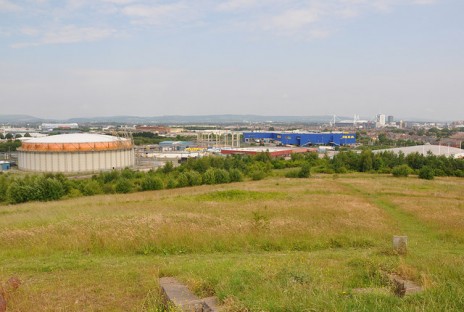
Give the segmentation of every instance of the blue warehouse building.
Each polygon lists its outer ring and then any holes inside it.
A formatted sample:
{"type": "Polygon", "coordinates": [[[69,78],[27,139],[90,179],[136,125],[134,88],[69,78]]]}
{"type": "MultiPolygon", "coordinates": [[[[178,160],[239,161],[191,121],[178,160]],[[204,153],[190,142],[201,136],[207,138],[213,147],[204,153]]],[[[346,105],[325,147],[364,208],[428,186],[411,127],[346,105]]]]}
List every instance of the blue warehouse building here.
{"type": "Polygon", "coordinates": [[[332,145],[336,146],[351,145],[356,143],[356,133],[336,132],[328,132],[314,133],[306,132],[302,133],[282,132],[244,132],[243,136],[245,143],[259,142],[263,141],[268,142],[272,141],[281,143],[283,145],[309,146],[316,145],[332,145]]]}

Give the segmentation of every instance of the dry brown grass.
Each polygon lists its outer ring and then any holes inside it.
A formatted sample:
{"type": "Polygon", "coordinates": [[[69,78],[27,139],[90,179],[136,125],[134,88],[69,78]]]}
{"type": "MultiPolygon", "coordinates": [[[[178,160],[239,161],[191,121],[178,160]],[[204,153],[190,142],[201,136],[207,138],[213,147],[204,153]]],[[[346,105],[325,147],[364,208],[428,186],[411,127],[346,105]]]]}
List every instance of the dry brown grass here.
{"type": "MultiPolygon", "coordinates": [[[[180,275],[197,292],[208,295],[222,289],[227,307],[232,311],[250,309],[238,297],[242,279],[253,284],[255,275],[261,275],[263,284],[271,281],[249,297],[249,301],[266,307],[265,295],[282,286],[293,296],[313,303],[311,298],[320,295],[320,306],[334,311],[334,306],[324,305],[332,294],[342,291],[346,285],[360,286],[382,283],[377,271],[392,267],[397,256],[381,252],[390,248],[391,236],[399,231],[399,225],[389,212],[376,203],[375,198],[386,199],[404,211],[444,233],[451,233],[455,238],[463,234],[464,208],[461,199],[464,185],[459,179],[438,179],[431,182],[414,178],[400,179],[383,176],[364,175],[344,176],[334,179],[330,176],[321,175],[308,179],[273,178],[261,181],[109,196],[105,195],[44,203],[31,203],[14,206],[0,206],[0,280],[17,274],[23,283],[9,300],[9,311],[54,311],[146,310],[156,295],[157,279],[160,274],[180,275]],[[361,191],[351,190],[350,185],[361,191]],[[223,278],[229,283],[218,281],[223,278]]],[[[427,273],[425,262],[418,266],[406,261],[398,264],[396,271],[431,288],[437,283],[436,275],[427,273]]],[[[276,307],[293,302],[284,292],[275,295],[276,307]]],[[[455,268],[463,263],[451,258],[442,265],[455,268]]],[[[407,257],[415,259],[412,251],[407,257]]]]}

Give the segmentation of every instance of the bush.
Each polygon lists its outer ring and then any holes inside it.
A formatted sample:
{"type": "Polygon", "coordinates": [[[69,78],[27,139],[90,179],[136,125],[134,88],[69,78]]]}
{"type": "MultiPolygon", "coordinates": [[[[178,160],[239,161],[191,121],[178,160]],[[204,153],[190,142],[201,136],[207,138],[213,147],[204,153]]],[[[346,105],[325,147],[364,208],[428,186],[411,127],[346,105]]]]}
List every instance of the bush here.
{"type": "Polygon", "coordinates": [[[177,183],[175,179],[173,178],[169,178],[166,184],[166,188],[168,189],[172,189],[177,187],[177,183]]]}
{"type": "Polygon", "coordinates": [[[261,180],[265,178],[267,174],[264,171],[260,170],[256,170],[252,172],[251,171],[251,176],[252,180],[257,181],[257,180],[261,180]]]}
{"type": "Polygon", "coordinates": [[[398,177],[406,177],[411,173],[412,169],[407,165],[400,165],[393,168],[392,171],[393,176],[398,177]]]}
{"type": "Polygon", "coordinates": [[[83,181],[80,188],[79,189],[84,196],[89,196],[98,194],[102,194],[103,192],[101,185],[95,180],[86,180],[88,181],[83,181]]]}
{"type": "Polygon", "coordinates": [[[230,169],[229,172],[230,182],[239,182],[243,181],[243,175],[241,171],[237,169],[230,169]]]}
{"type": "Polygon", "coordinates": [[[228,172],[224,169],[216,169],[214,170],[215,180],[217,184],[229,183],[230,181],[230,177],[228,172]]]}
{"type": "Polygon", "coordinates": [[[33,198],[36,200],[44,201],[57,200],[63,197],[65,193],[63,186],[60,182],[52,178],[39,177],[35,182],[34,185],[37,191],[37,198],[33,198]]]}
{"type": "Polygon", "coordinates": [[[99,177],[100,179],[104,184],[112,182],[118,179],[119,177],[119,171],[113,170],[112,171],[106,172],[101,173],[99,177]]]}
{"type": "Polygon", "coordinates": [[[427,166],[425,166],[421,168],[419,172],[419,178],[422,179],[430,180],[434,179],[434,173],[433,169],[427,166]]]}
{"type": "Polygon", "coordinates": [[[202,177],[204,185],[205,184],[210,184],[208,185],[216,184],[216,179],[215,170],[212,168],[208,168],[210,169],[207,169],[205,173],[204,173],[202,177]]]}
{"type": "Polygon", "coordinates": [[[164,188],[164,184],[161,178],[148,175],[142,180],[141,187],[143,191],[154,190],[159,190],[164,188]]]}
{"type": "Polygon", "coordinates": [[[285,177],[290,178],[298,178],[299,172],[299,170],[294,169],[289,171],[285,174],[285,177]]]}
{"type": "Polygon", "coordinates": [[[117,182],[115,186],[115,191],[118,193],[128,193],[132,192],[133,188],[133,185],[129,179],[120,177],[117,182]]]}
{"type": "Polygon", "coordinates": [[[167,174],[173,171],[174,169],[173,163],[170,161],[168,161],[168,163],[167,161],[162,169],[162,172],[166,174],[167,174]]]}
{"type": "Polygon", "coordinates": [[[190,187],[191,186],[201,185],[202,183],[202,177],[200,173],[192,170],[186,173],[189,183],[190,187]]]}
{"type": "Polygon", "coordinates": [[[9,186],[6,193],[7,195],[7,199],[11,204],[21,203],[33,200],[34,200],[35,197],[36,199],[35,190],[32,186],[26,184],[22,181],[13,181],[9,186]]]}
{"type": "Polygon", "coordinates": [[[311,168],[309,164],[305,163],[305,165],[304,163],[298,173],[298,178],[306,178],[310,177],[310,174],[311,168]]]}
{"type": "Polygon", "coordinates": [[[189,180],[187,174],[184,173],[180,173],[177,178],[176,188],[177,187],[185,187],[189,185],[189,180]]]}

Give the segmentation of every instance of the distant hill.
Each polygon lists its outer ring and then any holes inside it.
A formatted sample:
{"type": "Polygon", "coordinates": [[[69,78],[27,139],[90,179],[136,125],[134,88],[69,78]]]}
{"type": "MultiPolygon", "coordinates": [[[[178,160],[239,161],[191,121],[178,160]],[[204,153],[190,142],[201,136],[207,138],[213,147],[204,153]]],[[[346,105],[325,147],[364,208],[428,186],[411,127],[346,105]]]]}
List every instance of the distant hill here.
{"type": "MultiPolygon", "coordinates": [[[[332,120],[333,116],[329,115],[313,116],[274,116],[252,115],[244,115],[225,114],[221,115],[172,115],[147,117],[133,116],[108,116],[82,117],[58,120],[59,119],[44,119],[26,115],[0,115],[0,124],[14,124],[18,125],[35,124],[45,122],[73,122],[77,123],[126,124],[132,125],[135,124],[216,124],[247,123],[260,123],[264,122],[287,123],[328,123],[332,120]]],[[[432,121],[418,118],[402,119],[407,121],[430,122],[432,121]]],[[[337,121],[342,120],[351,120],[351,117],[337,116],[337,121]]]]}
{"type": "Polygon", "coordinates": [[[27,115],[0,115],[0,123],[33,123],[42,122],[43,120],[39,118],[27,115]]]}
{"type": "Polygon", "coordinates": [[[100,123],[109,122],[133,124],[174,124],[197,123],[243,123],[266,122],[291,123],[295,123],[299,122],[304,123],[328,123],[333,118],[330,116],[273,116],[249,115],[238,115],[227,114],[223,115],[199,115],[195,116],[189,115],[173,115],[148,117],[128,116],[95,117],[91,118],[73,118],[68,120],[68,122],[87,123],[100,123]]]}

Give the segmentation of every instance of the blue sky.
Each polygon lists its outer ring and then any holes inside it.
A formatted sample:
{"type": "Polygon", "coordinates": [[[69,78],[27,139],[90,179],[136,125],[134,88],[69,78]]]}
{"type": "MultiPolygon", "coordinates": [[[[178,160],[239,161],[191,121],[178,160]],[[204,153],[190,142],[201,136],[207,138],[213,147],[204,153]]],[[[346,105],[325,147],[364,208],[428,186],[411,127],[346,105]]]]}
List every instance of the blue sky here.
{"type": "Polygon", "coordinates": [[[383,113],[401,118],[413,117],[446,120],[464,119],[464,18],[464,0],[198,0],[194,1],[102,0],[0,0],[0,94],[1,114],[28,114],[40,117],[56,118],[125,115],[152,116],[172,114],[181,115],[216,114],[314,115],[332,114],[350,116],[356,114],[368,117],[383,113]]]}

